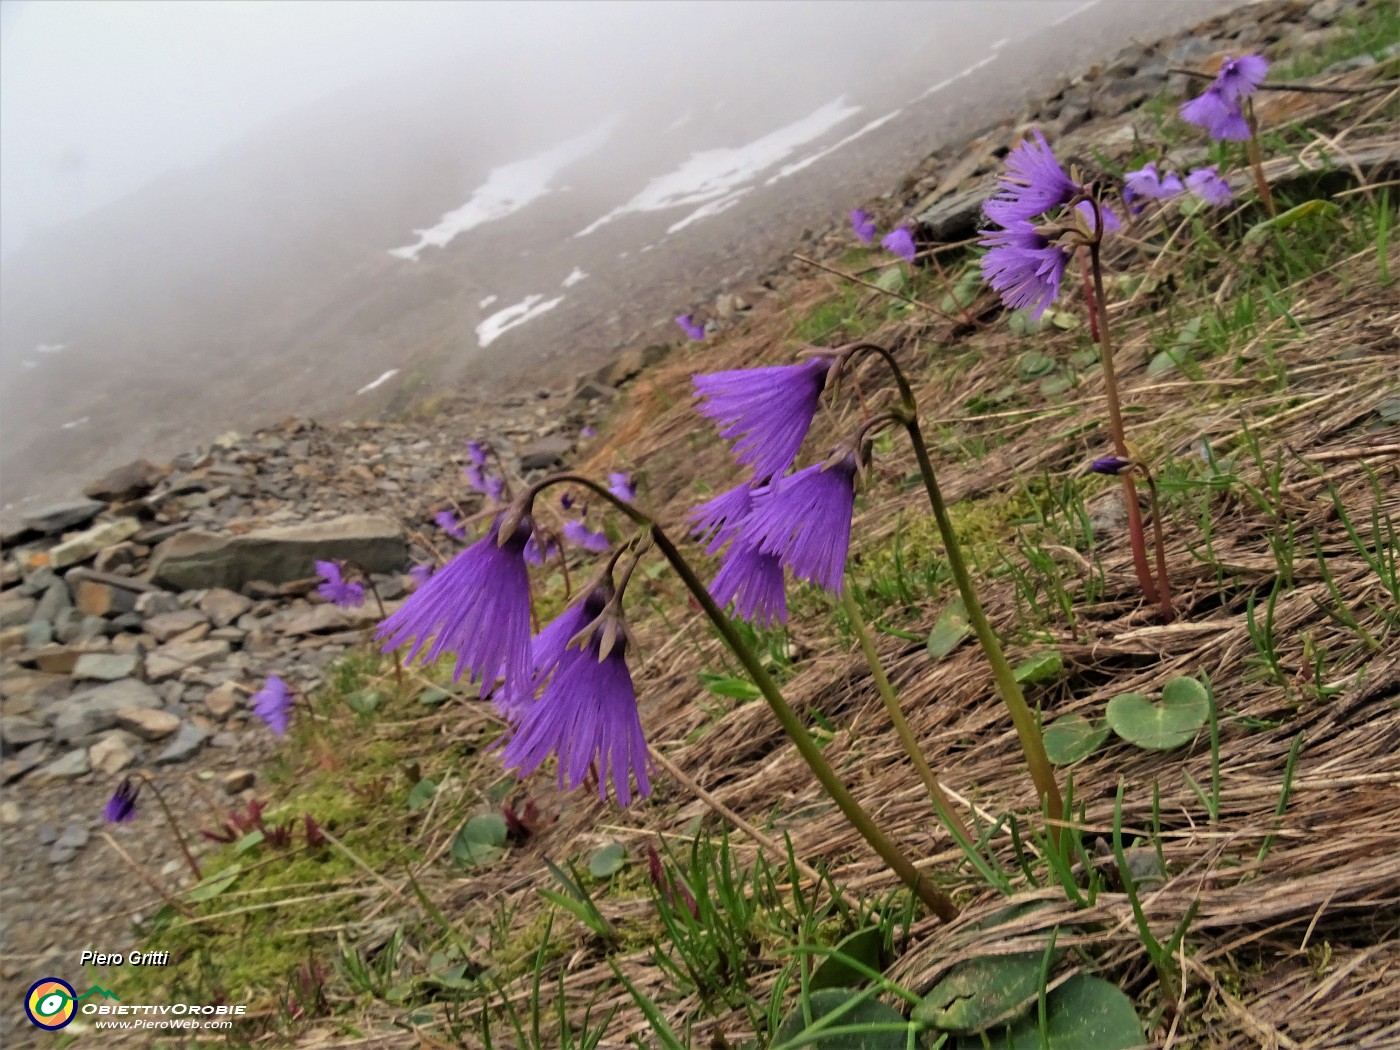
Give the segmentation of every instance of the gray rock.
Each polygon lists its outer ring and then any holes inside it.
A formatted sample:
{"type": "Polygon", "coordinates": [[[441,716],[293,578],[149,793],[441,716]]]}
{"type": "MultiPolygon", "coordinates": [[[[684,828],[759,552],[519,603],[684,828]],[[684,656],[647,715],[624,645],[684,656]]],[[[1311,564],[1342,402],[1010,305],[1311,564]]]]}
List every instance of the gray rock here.
{"type": "Polygon", "coordinates": [[[206,614],[215,627],[226,627],[252,608],[253,603],[251,599],[233,591],[221,588],[215,588],[206,593],[198,603],[198,608],[206,614]]]}
{"type": "Polygon", "coordinates": [[[78,748],[67,753],[58,759],[36,771],[32,776],[36,781],[69,780],[86,775],[90,770],[86,748],[78,748]]]}
{"type": "Polygon", "coordinates": [[[298,612],[291,613],[279,626],[284,634],[294,637],[312,634],[332,633],[368,626],[378,620],[377,613],[366,607],[355,609],[344,609],[328,603],[298,612]]]}
{"type": "Polygon", "coordinates": [[[9,750],[47,739],[49,735],[48,728],[23,715],[0,715],[0,738],[9,750]]]}
{"type": "Polygon", "coordinates": [[[8,784],[26,775],[44,762],[48,755],[47,745],[41,743],[36,743],[6,756],[0,764],[0,783],[8,784]]]}
{"type": "Polygon", "coordinates": [[[89,833],[86,827],[76,822],[69,822],[53,845],[61,847],[77,850],[88,843],[89,833]]]}
{"type": "Polygon", "coordinates": [[[59,702],[72,691],[72,683],[65,674],[43,672],[41,667],[41,671],[17,671],[9,668],[0,680],[0,689],[6,700],[5,713],[24,714],[37,708],[59,702]]]}
{"type": "Polygon", "coordinates": [[[224,776],[222,783],[223,790],[230,795],[235,795],[253,786],[256,779],[254,771],[246,769],[233,770],[224,776]]]}
{"type": "Polygon", "coordinates": [[[39,826],[37,830],[37,839],[41,845],[48,846],[56,842],[59,835],[58,831],[52,824],[44,823],[39,826]]]}
{"type": "Polygon", "coordinates": [[[180,717],[167,711],[144,708],[125,708],[116,712],[116,723],[123,729],[146,741],[153,741],[165,738],[176,731],[181,723],[180,717]]]}
{"type": "Polygon", "coordinates": [[[25,649],[32,650],[38,649],[53,642],[54,638],[53,624],[47,620],[34,619],[25,628],[23,645],[25,649]]]}
{"type": "Polygon", "coordinates": [[[562,465],[573,444],[572,440],[563,435],[550,435],[533,440],[520,451],[519,464],[521,470],[525,471],[541,469],[549,469],[562,465]]]}
{"type": "Polygon", "coordinates": [[[114,681],[134,676],[140,660],[135,653],[118,654],[98,653],[85,653],[79,657],[73,668],[72,677],[78,680],[114,681]]]}
{"type": "Polygon", "coordinates": [[[54,738],[61,742],[79,741],[116,725],[116,712],[129,708],[157,708],[161,706],[159,697],[148,685],[134,679],[127,679],[75,694],[59,705],[53,727],[54,738]]]}
{"type": "Polygon", "coordinates": [[[115,468],[84,488],[84,494],[95,500],[114,502],[131,500],[142,496],[152,488],[161,475],[161,470],[143,458],[115,468]]]}
{"type": "Polygon", "coordinates": [[[146,675],[149,681],[158,682],[173,677],[189,667],[205,667],[217,662],[229,654],[231,648],[228,642],[219,640],[208,640],[185,643],[170,643],[148,654],[145,661],[146,675]]]}
{"type": "Polygon", "coordinates": [[[227,717],[240,707],[243,703],[244,694],[232,683],[225,683],[210,691],[204,698],[203,703],[205,708],[213,717],[222,719],[227,717]]]}
{"type": "Polygon", "coordinates": [[[140,530],[140,522],[134,518],[122,518],[112,521],[102,522],[68,539],[51,549],[49,553],[50,564],[55,570],[90,559],[104,548],[128,539],[140,530]]]}
{"type": "Polygon", "coordinates": [[[134,612],[146,617],[153,617],[168,613],[178,612],[181,608],[178,596],[166,591],[151,591],[138,596],[134,612]]]}
{"type": "Polygon", "coordinates": [[[88,758],[92,768],[106,775],[113,775],[133,765],[137,758],[135,749],[137,742],[130,734],[120,730],[115,730],[104,734],[100,740],[88,749],[88,758]]]}
{"type": "Polygon", "coordinates": [[[58,503],[24,516],[24,524],[30,529],[45,535],[52,535],[84,524],[90,521],[105,508],[105,504],[99,501],[86,499],[58,503]]]}
{"type": "Polygon", "coordinates": [[[70,608],[73,604],[67,584],[61,580],[55,579],[39,599],[32,615],[33,619],[49,621],[54,621],[63,609],[70,608]]]}
{"type": "Polygon", "coordinates": [[[182,723],[176,736],[154,760],[156,765],[170,764],[185,761],[197,753],[204,743],[208,735],[206,731],[190,723],[182,723]]]}
{"type": "Polygon", "coordinates": [[[194,628],[207,623],[206,615],[194,609],[181,609],[154,616],[144,622],[143,630],[159,642],[163,643],[194,628]]]}
{"type": "Polygon", "coordinates": [[[22,626],[28,622],[36,609],[38,603],[34,598],[23,595],[14,589],[0,594],[0,627],[22,626]]]}
{"type": "Polygon", "coordinates": [[[158,584],[182,591],[218,587],[237,590],[253,579],[280,583],[312,577],[316,560],[353,561],[369,573],[400,570],[407,560],[407,546],[401,527],[389,518],[372,515],[351,515],[322,522],[266,529],[239,536],[225,536],[199,531],[184,532],[163,542],[152,558],[152,578],[158,584]]]}
{"type": "Polygon", "coordinates": [[[995,182],[989,182],[942,199],[915,217],[922,228],[922,239],[938,242],[951,242],[965,239],[975,233],[981,220],[982,203],[995,191],[995,182]]]}

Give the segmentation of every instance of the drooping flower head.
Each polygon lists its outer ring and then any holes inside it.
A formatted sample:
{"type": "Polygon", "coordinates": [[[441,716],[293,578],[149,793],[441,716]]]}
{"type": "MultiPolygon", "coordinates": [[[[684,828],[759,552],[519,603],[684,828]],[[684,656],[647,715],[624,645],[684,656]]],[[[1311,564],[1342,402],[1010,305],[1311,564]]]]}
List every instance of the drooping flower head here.
{"type": "Polygon", "coordinates": [[[1262,83],[1270,67],[1269,62],[1261,55],[1246,55],[1236,58],[1226,58],[1213,84],[1227,101],[1236,103],[1253,94],[1262,83]]]}
{"type": "Polygon", "coordinates": [[[1212,165],[1194,170],[1187,175],[1186,184],[1191,193],[1209,205],[1215,207],[1227,205],[1233,201],[1233,194],[1227,181],[1219,175],[1216,166],[1212,165]]]}
{"type": "Polygon", "coordinates": [[[697,340],[703,340],[706,334],[704,325],[694,322],[689,314],[679,315],[674,319],[690,339],[697,340]]]}
{"type": "Polygon", "coordinates": [[[881,241],[881,246],[910,264],[914,263],[917,255],[917,249],[912,235],[908,228],[902,226],[888,233],[881,241]]]}
{"type": "Polygon", "coordinates": [[[752,506],[754,486],[742,484],[692,508],[686,517],[692,524],[691,533],[697,540],[706,544],[706,553],[714,554],[729,542],[738,531],[752,506]]]}
{"type": "MultiPolygon", "coordinates": [[[[1159,175],[1155,162],[1149,162],[1139,169],[1125,173],[1124,177],[1123,200],[1131,206],[1134,200],[1141,198],[1160,200],[1169,199],[1184,193],[1183,183],[1175,171],[1170,171],[1159,175]]],[[[1134,211],[1141,210],[1139,205],[1134,211]]]]}
{"type": "Polygon", "coordinates": [[[979,243],[989,249],[980,260],[984,278],[1000,294],[1004,304],[1013,309],[1032,307],[1032,319],[1038,320],[1059,294],[1063,275],[1070,256],[1069,249],[1053,244],[1028,221],[1021,220],[1004,229],[985,231],[979,243]]]}
{"type": "Polygon", "coordinates": [[[479,468],[483,468],[487,465],[488,457],[486,446],[481,442],[474,440],[467,442],[466,446],[468,458],[471,464],[479,468]]]}
{"type": "Polygon", "coordinates": [[[850,222],[854,234],[861,242],[868,245],[873,243],[877,232],[876,224],[864,210],[856,209],[849,213],[850,222]]]}
{"type": "Polygon", "coordinates": [[[1090,465],[1090,471],[1097,474],[1115,476],[1123,473],[1127,470],[1131,469],[1133,465],[1132,461],[1115,455],[1094,459],[1090,465]]]}
{"type": "Polygon", "coordinates": [[[526,562],[533,565],[539,565],[551,558],[557,557],[559,550],[558,544],[553,537],[546,538],[542,546],[540,540],[540,531],[535,529],[526,544],[523,555],[526,562]]]}
{"type": "Polygon", "coordinates": [[[631,503],[635,501],[636,494],[635,487],[630,473],[615,472],[609,474],[608,490],[614,495],[625,502],[631,503]]]}
{"type": "Polygon", "coordinates": [[[735,442],[734,453],[739,463],[752,466],[757,477],[779,476],[792,464],[813,421],[833,358],[815,357],[796,364],[720,372],[692,376],[700,413],[717,422],[722,437],[735,442]]]}
{"type": "Polygon", "coordinates": [[[504,502],[505,494],[505,479],[497,475],[489,475],[485,478],[484,493],[490,502],[498,504],[504,502]]]}
{"type": "Polygon", "coordinates": [[[852,454],[831,464],[817,463],[781,480],[758,497],[734,542],[777,557],[796,577],[814,582],[834,595],[841,591],[849,542],[854,500],[856,461],[852,454]]]}
{"type": "Polygon", "coordinates": [[[459,553],[378,626],[377,637],[386,640],[382,651],[389,652],[412,641],[409,663],[422,654],[426,663],[434,663],[445,653],[455,653],[454,682],[468,670],[481,681],[481,696],[487,695],[498,677],[504,677],[506,696],[529,685],[530,599],[524,549],[534,528],[527,516],[504,538],[499,536],[502,521],[499,517],[481,540],[459,553]]]}
{"type": "Polygon", "coordinates": [[[543,687],[537,699],[520,704],[513,719],[514,731],[501,750],[504,764],[526,777],[552,755],[556,756],[560,790],[573,790],[582,784],[590,768],[596,770],[600,797],[606,799],[610,782],[620,806],[631,804],[634,778],[638,798],[650,794],[647,750],[630,673],[625,662],[626,632],[619,622],[611,631],[606,624],[593,621],[620,614],[608,604],[608,595],[599,588],[541,632],[535,647],[538,670],[536,682],[543,687]],[[595,624],[582,639],[577,636],[591,624],[595,624]]]}
{"type": "Polygon", "coordinates": [[[430,579],[434,571],[434,566],[427,564],[418,564],[411,567],[408,574],[414,583],[415,589],[420,588],[430,579]]]}
{"type": "Polygon", "coordinates": [[[1191,124],[1205,128],[1212,138],[1221,141],[1244,141],[1250,137],[1249,128],[1237,101],[1227,98],[1217,84],[1213,84],[1206,91],[1196,98],[1183,104],[1179,110],[1181,118],[1191,124]]]}
{"type": "Polygon", "coordinates": [[[109,823],[124,823],[132,821],[137,813],[136,809],[139,793],[139,783],[129,776],[120,782],[115,791],[104,807],[102,814],[104,820],[109,823]]]}
{"type": "Polygon", "coordinates": [[[998,179],[998,193],[986,202],[983,209],[988,218],[1002,226],[1032,219],[1068,202],[1082,190],[1063,170],[1039,129],[1032,129],[1032,138],[1023,140],[1007,157],[1005,173],[998,179]]]}
{"type": "Polygon", "coordinates": [[[601,553],[607,551],[611,545],[610,541],[605,533],[590,529],[584,520],[578,519],[572,519],[564,524],[562,531],[563,538],[573,544],[594,553],[601,553]]]}
{"type": "Polygon", "coordinates": [[[250,698],[253,714],[266,724],[276,736],[283,736],[288,728],[293,700],[290,689],[280,677],[274,675],[267,678],[262,688],[250,698]]]}
{"type": "Polygon", "coordinates": [[[464,539],[466,535],[465,528],[458,520],[455,514],[449,510],[444,510],[434,516],[435,523],[450,536],[457,539],[464,539]]]}
{"type": "Polygon", "coordinates": [[[777,556],[740,542],[734,544],[726,554],[709,590],[714,602],[722,608],[732,603],[737,616],[760,627],[767,627],[775,623],[785,623],[787,618],[783,564],[777,556]]]}
{"type": "Polygon", "coordinates": [[[343,579],[341,566],[335,561],[317,561],[314,566],[324,582],[318,586],[317,592],[324,600],[343,608],[358,608],[364,604],[364,585],[358,581],[348,582],[343,579]]]}

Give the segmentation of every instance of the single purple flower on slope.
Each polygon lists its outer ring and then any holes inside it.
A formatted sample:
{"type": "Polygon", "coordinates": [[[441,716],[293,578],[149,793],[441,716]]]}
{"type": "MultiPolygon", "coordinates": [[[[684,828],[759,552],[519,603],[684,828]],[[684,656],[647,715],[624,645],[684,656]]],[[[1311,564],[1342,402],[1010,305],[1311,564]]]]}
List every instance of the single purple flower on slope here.
{"type": "Polygon", "coordinates": [[[1070,201],[1082,189],[1062,169],[1041,132],[1032,128],[1033,139],[1023,140],[1006,158],[1006,172],[999,180],[998,194],[985,202],[983,209],[987,216],[1000,225],[1009,226],[1018,221],[1030,220],[1070,201]]]}
{"type": "Polygon", "coordinates": [[[1032,307],[1032,318],[1038,320],[1059,294],[1062,277],[1069,258],[1069,251],[1051,244],[1027,221],[1020,221],[1005,229],[985,231],[980,244],[989,248],[981,260],[984,278],[1000,294],[1005,305],[1013,309],[1032,307]]]}
{"type": "Polygon", "coordinates": [[[914,263],[917,253],[915,242],[909,230],[902,226],[887,234],[881,241],[881,246],[910,264],[914,263]]]}
{"type": "Polygon", "coordinates": [[[1170,199],[1184,192],[1183,184],[1175,171],[1169,171],[1164,174],[1159,174],[1155,163],[1149,162],[1140,169],[1126,173],[1124,177],[1124,201],[1130,204],[1137,198],[1145,198],[1159,200],[1170,199]]]}
{"type": "Polygon", "coordinates": [[[753,466],[756,478],[778,477],[792,464],[811,425],[833,361],[826,357],[815,357],[797,364],[728,371],[692,376],[696,395],[702,401],[697,410],[718,424],[722,438],[734,441],[734,454],[739,463],[753,466]]]}
{"type": "Polygon", "coordinates": [[[675,322],[680,326],[687,336],[694,340],[703,340],[706,334],[704,325],[694,322],[689,314],[684,315],[679,315],[675,318],[675,322]]]}
{"type": "Polygon", "coordinates": [[[411,567],[408,574],[414,583],[415,589],[421,588],[431,577],[435,571],[433,565],[423,564],[419,564],[411,567]]]}
{"type": "Polygon", "coordinates": [[[1114,476],[1121,474],[1133,466],[1132,461],[1116,456],[1108,456],[1095,459],[1090,465],[1090,471],[1098,474],[1114,476]]]}
{"type": "Polygon", "coordinates": [[[1226,141],[1244,141],[1250,137],[1249,128],[1237,103],[1226,98],[1217,86],[1213,85],[1200,96],[1183,104],[1180,108],[1180,116],[1187,122],[1207,129],[1213,139],[1226,141]]]}
{"type": "Polygon", "coordinates": [[[426,663],[435,663],[446,651],[457,655],[453,676],[455,682],[468,670],[481,681],[481,696],[488,694],[497,678],[504,676],[506,697],[528,688],[530,677],[530,605],[528,575],[523,553],[534,526],[528,519],[522,520],[505,543],[498,543],[499,518],[484,537],[444,565],[396,611],[380,624],[376,636],[385,640],[384,653],[413,642],[407,660],[411,662],[422,652],[426,663]]]}
{"type": "Polygon", "coordinates": [[[104,807],[102,814],[104,820],[109,823],[124,823],[132,821],[136,815],[136,805],[139,793],[139,784],[128,776],[120,782],[114,793],[104,807]]]}
{"type": "Polygon", "coordinates": [[[343,608],[358,608],[364,604],[364,586],[359,581],[347,582],[343,579],[340,565],[333,561],[317,561],[315,565],[316,571],[326,581],[318,586],[317,593],[328,602],[343,608]]]}
{"type": "Polygon", "coordinates": [[[752,506],[754,488],[747,484],[741,484],[691,509],[686,518],[692,523],[691,533],[698,541],[706,544],[705,551],[713,555],[732,539],[741,527],[752,506]]]}
{"type": "MultiPolygon", "coordinates": [[[[591,766],[597,770],[600,797],[606,799],[609,780],[620,805],[627,806],[632,798],[632,780],[635,776],[638,797],[650,795],[647,750],[631,677],[625,661],[626,638],[617,636],[606,653],[601,650],[603,630],[598,628],[582,646],[551,645],[550,661],[541,668],[539,680],[546,681],[538,699],[520,706],[515,731],[502,749],[503,762],[524,776],[534,771],[552,754],[556,756],[560,790],[575,790],[584,780],[591,766]]],[[[561,618],[570,630],[583,618],[568,611],[561,618]]]]}
{"type": "Polygon", "coordinates": [[[876,224],[864,210],[856,209],[849,213],[850,223],[855,236],[863,243],[868,245],[873,243],[877,232],[876,224]]]}
{"type": "Polygon", "coordinates": [[[1255,92],[1265,78],[1270,67],[1269,61],[1259,55],[1246,55],[1238,58],[1227,58],[1223,63],[1213,85],[1227,101],[1237,103],[1255,92]]]}
{"type": "Polygon", "coordinates": [[[738,616],[760,627],[786,622],[787,616],[782,562],[778,557],[741,542],[733,545],[727,553],[709,589],[712,599],[722,608],[732,603],[738,616]]]}
{"type": "Polygon", "coordinates": [[[1186,185],[1194,195],[1209,205],[1217,207],[1227,205],[1233,201],[1233,195],[1227,181],[1219,175],[1216,167],[1212,165],[1194,170],[1187,176],[1186,185]]]}
{"type": "Polygon", "coordinates": [[[569,542],[586,550],[596,553],[601,553],[606,551],[610,548],[611,544],[606,534],[591,530],[583,520],[573,519],[565,523],[562,530],[563,537],[569,542]]]}
{"type": "Polygon", "coordinates": [[[849,542],[854,499],[855,459],[849,456],[827,468],[820,463],[800,470],[759,496],[734,543],[777,556],[798,578],[812,581],[835,595],[841,592],[849,542]]]}
{"type": "Polygon", "coordinates": [[[467,442],[466,448],[468,457],[471,463],[479,468],[483,468],[487,465],[488,458],[485,446],[479,441],[472,440],[467,442]]]}
{"type": "Polygon", "coordinates": [[[455,515],[448,509],[435,514],[434,521],[439,527],[450,536],[457,539],[464,539],[466,535],[465,529],[458,521],[455,515]]]}
{"type": "Polygon", "coordinates": [[[636,494],[631,475],[627,473],[614,472],[609,474],[609,480],[608,491],[625,502],[631,503],[635,501],[636,494]]]}
{"type": "Polygon", "coordinates": [[[284,735],[288,728],[293,701],[289,687],[280,677],[274,675],[267,678],[261,690],[252,696],[250,701],[254,715],[267,724],[274,734],[278,736],[284,735]]]}

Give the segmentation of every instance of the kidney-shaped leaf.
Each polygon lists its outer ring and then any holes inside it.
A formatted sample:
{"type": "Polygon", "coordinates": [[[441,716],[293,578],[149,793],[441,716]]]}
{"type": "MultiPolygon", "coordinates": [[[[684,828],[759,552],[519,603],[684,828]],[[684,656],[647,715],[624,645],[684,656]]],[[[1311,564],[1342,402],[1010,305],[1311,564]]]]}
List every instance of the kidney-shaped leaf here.
{"type": "Polygon", "coordinates": [[[960,597],[950,602],[940,615],[929,635],[926,643],[928,651],[935,660],[941,660],[951,653],[970,633],[971,629],[964,603],[960,597]]]}
{"type": "Polygon", "coordinates": [[[911,1019],[924,1025],[948,1032],[963,1034],[975,1033],[1016,1016],[1037,998],[1044,956],[1037,952],[1010,955],[977,957],[956,965],[945,975],[912,1011],[911,1019]]]}
{"type": "Polygon", "coordinates": [[[1041,1050],[1044,1044],[1053,1050],[1128,1050],[1144,1044],[1142,1028],[1131,999],[1114,985],[1098,977],[1080,974],[1071,978],[1047,996],[1046,1025],[1047,1045],[1042,1043],[1037,1014],[1032,1013],[1013,1026],[1001,1040],[992,1039],[992,1047],[1008,1050],[1041,1050]]]}
{"type": "Polygon", "coordinates": [[[1114,697],[1107,706],[1106,719],[1112,730],[1125,740],[1145,749],[1160,750],[1176,747],[1192,739],[1207,719],[1209,712],[1208,696],[1204,687],[1197,679],[1179,676],[1166,684],[1159,702],[1155,704],[1140,694],[1128,693],[1114,697]]]}
{"type": "MultiPolygon", "coordinates": [[[[877,972],[881,970],[884,945],[884,937],[879,927],[868,927],[854,932],[835,945],[835,950],[843,956],[856,961],[877,972]]],[[[870,978],[848,962],[846,958],[828,956],[817,966],[807,985],[810,991],[836,987],[858,987],[867,983],[870,978]]]]}
{"type": "Polygon", "coordinates": [[[1096,723],[1079,714],[1071,713],[1059,717],[1044,729],[1043,738],[1046,752],[1051,762],[1057,765],[1067,765],[1088,756],[1102,744],[1109,734],[1109,726],[1104,722],[1096,723]]]}
{"type": "Polygon", "coordinates": [[[908,1039],[909,1024],[899,1013],[884,1003],[869,998],[860,1002],[824,1027],[843,1030],[827,1035],[820,1029],[813,1031],[815,1023],[862,995],[849,989],[831,988],[812,992],[806,1001],[811,1023],[804,1016],[803,1005],[799,1004],[783,1021],[770,1043],[770,1050],[795,1050],[799,1047],[824,1047],[828,1050],[905,1050],[908,1039]],[[857,1033],[844,1030],[859,1025],[870,1025],[875,1030],[857,1033]]]}

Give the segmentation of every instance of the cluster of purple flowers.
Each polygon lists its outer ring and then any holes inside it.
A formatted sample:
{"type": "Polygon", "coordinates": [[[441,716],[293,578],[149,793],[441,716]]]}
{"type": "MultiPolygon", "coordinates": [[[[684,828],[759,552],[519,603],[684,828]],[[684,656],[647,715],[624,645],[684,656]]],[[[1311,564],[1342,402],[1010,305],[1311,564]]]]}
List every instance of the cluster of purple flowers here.
{"type": "MultiPolygon", "coordinates": [[[[880,242],[882,247],[911,265],[915,260],[917,255],[917,248],[911,232],[906,226],[900,226],[885,235],[880,242]]],[[[867,245],[873,244],[878,232],[878,226],[865,210],[856,209],[848,213],[853,233],[863,243],[867,245]]]]}
{"type": "MultiPolygon", "coordinates": [[[[491,470],[491,460],[494,454],[490,446],[478,441],[468,441],[466,446],[468,459],[465,475],[468,484],[476,491],[483,493],[491,503],[502,503],[506,496],[506,488],[504,476],[497,470],[491,470]]],[[[452,532],[444,523],[444,514],[438,514],[437,521],[442,527],[458,538],[463,538],[460,534],[452,532]]]]}
{"type": "Polygon", "coordinates": [[[1227,181],[1219,175],[1217,167],[1213,165],[1192,170],[1183,181],[1175,171],[1159,173],[1156,164],[1150,162],[1141,168],[1127,173],[1124,178],[1123,196],[1125,201],[1134,212],[1140,211],[1143,205],[1133,203],[1142,199],[1169,200],[1189,192],[1210,206],[1216,207],[1228,204],[1234,199],[1227,181]]]}
{"type": "Polygon", "coordinates": [[[1180,108],[1180,116],[1189,123],[1205,128],[1213,139],[1225,141],[1242,141],[1250,138],[1250,130],[1241,108],[1243,101],[1255,92],[1263,81],[1269,69],[1269,62],[1260,55],[1247,55],[1237,58],[1227,58],[1213,82],[1200,96],[1183,104],[1180,108]]]}

